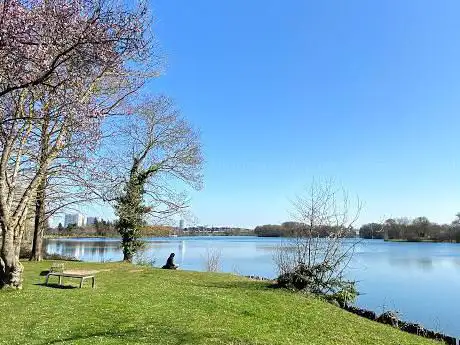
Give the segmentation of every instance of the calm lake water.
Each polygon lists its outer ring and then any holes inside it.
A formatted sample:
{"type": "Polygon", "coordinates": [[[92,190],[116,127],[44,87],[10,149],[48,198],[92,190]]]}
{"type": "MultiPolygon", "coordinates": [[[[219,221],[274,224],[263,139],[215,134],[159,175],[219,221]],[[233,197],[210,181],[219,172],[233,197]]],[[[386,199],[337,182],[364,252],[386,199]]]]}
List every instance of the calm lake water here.
{"type": "MultiPolygon", "coordinates": [[[[379,240],[365,240],[359,244],[348,274],[353,279],[358,280],[358,289],[361,294],[357,301],[358,305],[379,313],[385,310],[398,310],[402,319],[423,324],[426,327],[446,333],[460,338],[460,244],[434,243],[396,243],[379,240]]],[[[176,263],[184,270],[204,270],[206,253],[210,250],[217,250],[221,252],[222,271],[238,273],[244,275],[259,275],[267,277],[276,277],[276,271],[273,261],[273,254],[276,247],[283,240],[278,238],[238,237],[178,237],[176,238],[147,238],[147,248],[144,257],[156,259],[155,266],[162,266],[170,252],[176,252],[176,263]]],[[[118,261],[122,259],[122,253],[119,244],[120,239],[95,238],[87,239],[65,239],[47,239],[46,246],[48,252],[73,256],[85,261],[97,262],[106,261],[118,261]]]]}

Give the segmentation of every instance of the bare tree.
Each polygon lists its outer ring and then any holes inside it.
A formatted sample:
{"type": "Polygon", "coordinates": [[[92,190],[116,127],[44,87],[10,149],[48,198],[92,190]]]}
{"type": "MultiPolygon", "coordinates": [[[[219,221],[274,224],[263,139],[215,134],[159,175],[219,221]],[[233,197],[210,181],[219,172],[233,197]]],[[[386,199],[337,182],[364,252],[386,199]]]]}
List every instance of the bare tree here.
{"type": "Polygon", "coordinates": [[[196,189],[201,188],[202,175],[201,170],[203,159],[198,134],[180,115],[168,98],[159,96],[134,107],[131,114],[117,121],[118,134],[110,139],[103,151],[105,156],[100,159],[103,170],[94,180],[106,182],[101,189],[105,190],[104,197],[111,202],[118,217],[117,227],[122,237],[122,244],[125,261],[131,261],[140,245],[140,227],[145,223],[147,218],[166,218],[188,208],[188,199],[180,187],[181,183],[196,189]]]}
{"type": "Polygon", "coordinates": [[[220,250],[213,248],[212,249],[208,248],[206,251],[204,259],[204,267],[207,272],[219,272],[221,269],[222,253],[220,250]]]}
{"type": "Polygon", "coordinates": [[[274,260],[280,275],[278,279],[279,284],[287,287],[324,295],[331,295],[348,291],[352,292],[354,285],[345,278],[345,271],[353,255],[357,240],[353,239],[356,235],[353,226],[358,217],[362,206],[359,200],[352,204],[346,192],[342,189],[335,187],[332,181],[314,181],[304,195],[297,196],[293,203],[293,215],[299,223],[297,227],[293,230],[294,236],[281,245],[275,253],[274,260]]]}

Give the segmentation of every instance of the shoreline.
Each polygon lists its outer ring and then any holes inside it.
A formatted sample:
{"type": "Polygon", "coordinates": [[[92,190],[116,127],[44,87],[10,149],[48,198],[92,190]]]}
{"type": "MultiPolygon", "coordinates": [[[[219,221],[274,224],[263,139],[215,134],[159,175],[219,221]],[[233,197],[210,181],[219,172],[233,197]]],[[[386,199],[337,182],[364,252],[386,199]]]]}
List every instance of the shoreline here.
{"type": "MultiPolygon", "coordinates": [[[[190,344],[203,344],[203,334],[213,334],[213,339],[223,343],[243,343],[250,342],[282,344],[295,333],[302,337],[302,343],[336,344],[339,334],[341,345],[374,344],[391,345],[436,344],[429,340],[377,322],[372,322],[317,298],[272,289],[262,282],[252,282],[245,278],[228,274],[198,272],[194,271],[171,271],[119,263],[98,263],[66,262],[66,269],[97,270],[97,288],[93,291],[87,286],[73,292],[64,293],[56,290],[54,285],[46,288],[36,283],[36,277],[44,270],[50,269],[50,261],[38,262],[24,262],[26,278],[23,296],[34,301],[27,310],[18,306],[22,302],[9,293],[4,296],[4,310],[8,313],[14,311],[17,320],[27,320],[31,314],[41,312],[49,301],[66,304],[66,308],[57,308],[44,327],[46,334],[39,326],[25,333],[26,322],[21,323],[20,334],[4,325],[0,332],[4,341],[26,343],[31,334],[41,342],[62,339],[62,331],[74,333],[76,327],[81,340],[94,333],[95,328],[102,330],[116,328],[120,320],[115,317],[106,319],[106,315],[118,315],[120,310],[128,310],[133,317],[129,320],[134,328],[141,331],[126,334],[118,332],[123,343],[140,342],[148,338],[152,342],[168,341],[177,343],[176,333],[167,333],[168,328],[144,327],[146,320],[150,324],[164,324],[165,315],[181,324],[181,334],[191,334],[199,340],[190,344]],[[79,316],[62,322],[62,317],[70,313],[79,316]],[[81,326],[81,318],[95,321],[81,326]],[[253,333],[254,328],[263,328],[263,332],[253,333]],[[293,320],[285,315],[300,315],[293,320]],[[132,280],[136,280],[136,290],[132,288],[132,280]],[[229,312],[237,316],[229,318],[229,312]],[[159,280],[163,284],[153,284],[159,280]],[[163,302],[158,305],[159,298],[163,302]],[[268,332],[275,329],[279,331],[268,332]]],[[[66,280],[65,285],[70,289],[77,285],[71,280],[66,280]]],[[[114,338],[109,334],[105,342],[112,343],[114,338]]]]}
{"type": "MultiPolygon", "coordinates": [[[[222,245],[227,248],[224,242],[228,241],[228,246],[242,245],[249,240],[248,246],[255,246],[259,247],[261,245],[266,248],[264,244],[266,240],[268,245],[272,247],[276,245],[277,239],[263,238],[226,237],[214,237],[204,236],[202,237],[176,238],[159,238],[145,239],[146,241],[161,242],[165,242],[160,246],[167,246],[164,248],[172,248],[171,250],[166,249],[168,255],[170,251],[178,253],[181,249],[176,248],[181,245],[181,241],[185,240],[187,251],[185,255],[191,264],[180,267],[183,269],[197,271],[203,271],[202,263],[203,259],[201,254],[195,251],[189,252],[192,248],[197,248],[193,241],[201,241],[210,247],[222,245]],[[191,245],[188,245],[189,240],[191,245]]],[[[432,246],[404,244],[399,245],[388,243],[382,240],[376,241],[366,241],[362,244],[365,252],[374,253],[373,248],[385,248],[391,252],[406,254],[405,247],[409,250],[420,250],[417,248],[425,248],[423,254],[427,248],[427,255],[436,255],[438,249],[449,248],[449,253],[453,253],[457,251],[457,247],[449,245],[434,245],[432,246]]],[[[364,282],[360,291],[364,292],[363,295],[370,294],[376,297],[369,298],[362,295],[358,301],[357,307],[370,309],[376,312],[381,312],[380,305],[375,303],[375,300],[384,301],[388,299],[388,293],[383,293],[379,292],[380,289],[372,290],[376,287],[369,283],[369,278],[363,269],[364,274],[360,271],[357,280],[363,280],[364,282]]],[[[405,303],[403,298],[399,297],[403,294],[400,292],[396,294],[390,294],[392,299],[399,300],[399,303],[395,303],[397,310],[401,310],[404,314],[404,317],[411,321],[425,325],[427,328],[434,329],[436,328],[430,320],[426,320],[423,309],[421,312],[416,306],[416,303],[405,303]]],[[[234,263],[232,254],[229,254],[229,263],[225,269],[225,272],[252,275],[259,275],[273,279],[276,275],[271,270],[271,265],[268,271],[265,266],[270,266],[262,264],[259,269],[259,264],[246,268],[242,266],[236,261],[234,263]]],[[[74,240],[68,238],[64,238],[60,243],[60,239],[54,240],[50,240],[49,244],[62,243],[64,248],[74,246],[88,246],[91,248],[98,247],[98,241],[103,247],[106,240],[106,247],[112,248],[108,250],[111,254],[113,250],[118,244],[119,239],[108,238],[97,239],[87,238],[88,244],[84,244],[85,239],[81,239],[80,243],[78,239],[74,240]]],[[[414,267],[417,272],[420,270],[427,271],[426,267],[422,267],[426,261],[421,262],[409,255],[409,260],[407,265],[414,267]]],[[[450,321],[449,311],[439,317],[441,321],[444,319],[448,327],[444,330],[454,332],[453,334],[460,335],[460,330],[455,327],[449,326],[450,321]]],[[[94,256],[94,262],[108,262],[112,256],[106,256],[102,254],[98,256],[94,256]]],[[[157,265],[162,263],[163,255],[165,255],[162,250],[159,255],[148,252],[145,256],[151,255],[157,259],[157,265]]],[[[391,284],[406,281],[403,279],[396,279],[392,276],[388,276],[387,284],[391,284]]],[[[393,266],[401,261],[396,262],[392,261],[388,262],[386,260],[384,264],[393,266]]],[[[85,260],[91,260],[91,254],[89,251],[85,260]]],[[[119,258],[116,253],[112,260],[119,258]]],[[[424,297],[418,294],[417,297],[423,299],[424,297]]],[[[265,263],[272,258],[267,255],[267,261],[265,263]]],[[[434,266],[436,265],[435,258],[433,257],[434,266]]],[[[76,253],[71,251],[63,251],[63,252],[76,253]]],[[[444,306],[450,309],[448,304],[444,306]]],[[[383,261],[386,257],[384,255],[383,261]]]]}
{"type": "MultiPolygon", "coordinates": [[[[153,235],[145,235],[141,237],[146,238],[155,237],[162,238],[170,238],[193,237],[246,237],[269,238],[281,238],[290,239],[293,237],[273,236],[259,236],[255,234],[221,234],[202,233],[198,234],[184,234],[172,236],[172,235],[167,236],[153,235]]],[[[67,235],[65,234],[47,234],[42,238],[47,239],[61,239],[72,238],[79,239],[100,238],[121,239],[121,235],[107,235],[85,234],[84,235],[72,234],[67,235]]],[[[366,238],[357,237],[355,238],[358,240],[383,241],[393,243],[433,243],[456,244],[460,244],[460,242],[452,241],[421,240],[397,239],[366,238]]],[[[353,239],[348,237],[344,239],[353,239]]]]}

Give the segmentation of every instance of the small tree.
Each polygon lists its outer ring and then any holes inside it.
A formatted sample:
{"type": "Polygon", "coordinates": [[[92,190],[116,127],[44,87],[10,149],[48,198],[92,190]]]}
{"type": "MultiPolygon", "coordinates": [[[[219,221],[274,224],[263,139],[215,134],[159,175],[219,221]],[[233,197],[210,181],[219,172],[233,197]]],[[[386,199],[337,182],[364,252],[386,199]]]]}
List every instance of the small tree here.
{"type": "Polygon", "coordinates": [[[358,199],[353,211],[351,203],[346,192],[338,188],[330,181],[318,182],[314,181],[305,195],[298,196],[293,202],[294,211],[293,215],[302,225],[295,228],[295,236],[280,246],[275,255],[275,262],[279,273],[278,282],[280,286],[334,297],[345,303],[353,299],[357,295],[352,281],[347,280],[344,273],[352,257],[357,241],[349,238],[362,206],[358,199]]]}
{"type": "Polygon", "coordinates": [[[205,271],[210,272],[219,272],[221,268],[222,260],[222,252],[219,250],[214,248],[212,249],[208,248],[205,255],[204,260],[204,265],[205,271]]]}

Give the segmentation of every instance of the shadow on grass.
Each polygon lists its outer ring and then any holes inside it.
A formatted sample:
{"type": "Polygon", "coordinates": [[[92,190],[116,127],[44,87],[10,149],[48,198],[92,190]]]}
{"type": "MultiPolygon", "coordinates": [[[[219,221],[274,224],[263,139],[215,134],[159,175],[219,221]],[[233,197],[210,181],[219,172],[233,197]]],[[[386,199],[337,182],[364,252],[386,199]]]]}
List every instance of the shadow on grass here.
{"type": "Polygon", "coordinates": [[[56,344],[68,342],[73,341],[84,340],[88,340],[92,338],[104,337],[111,338],[118,338],[122,339],[139,333],[139,330],[133,329],[134,330],[118,331],[114,331],[96,332],[88,334],[75,335],[70,337],[64,338],[47,341],[42,345],[51,344],[56,344]]]}
{"type": "Polygon", "coordinates": [[[105,338],[117,340],[121,343],[128,344],[132,343],[143,344],[153,344],[161,342],[170,342],[176,344],[201,344],[211,339],[220,343],[226,343],[238,345],[254,345],[254,342],[230,336],[226,334],[218,334],[209,332],[193,331],[156,323],[152,323],[138,327],[124,330],[115,329],[105,331],[77,334],[70,337],[46,341],[43,344],[76,343],[88,341],[94,338],[105,338]]]}
{"type": "Polygon", "coordinates": [[[77,288],[76,286],[68,285],[60,285],[56,283],[48,283],[47,285],[44,283],[36,283],[33,285],[46,287],[50,288],[63,289],[73,289],[77,288]]]}
{"type": "Polygon", "coordinates": [[[262,281],[255,281],[249,280],[247,281],[213,282],[206,281],[204,282],[194,282],[193,285],[203,287],[210,287],[226,289],[242,289],[254,291],[255,290],[267,290],[272,289],[273,283],[262,281]]]}

